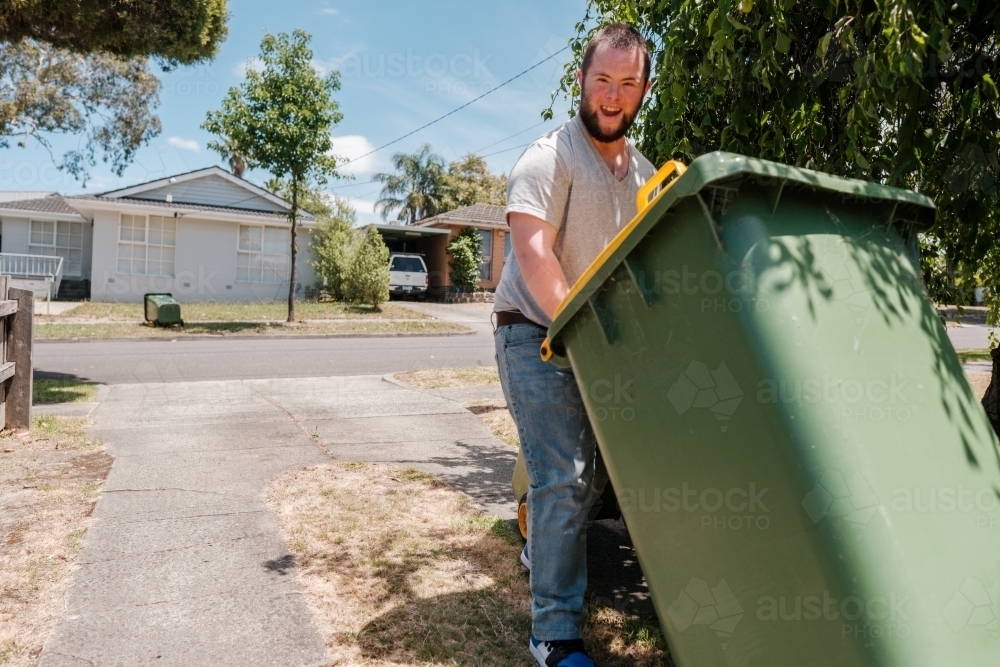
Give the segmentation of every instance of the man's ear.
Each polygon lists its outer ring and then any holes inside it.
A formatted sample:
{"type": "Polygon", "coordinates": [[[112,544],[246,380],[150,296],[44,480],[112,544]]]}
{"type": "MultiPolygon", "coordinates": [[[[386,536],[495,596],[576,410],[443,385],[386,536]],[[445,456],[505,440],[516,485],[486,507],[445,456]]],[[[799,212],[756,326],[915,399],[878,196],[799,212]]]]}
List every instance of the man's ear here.
{"type": "Polygon", "coordinates": [[[583,70],[579,68],[576,72],[576,79],[578,84],[582,89],[583,70]]]}
{"type": "Polygon", "coordinates": [[[650,90],[652,85],[652,81],[649,79],[647,79],[643,95],[644,97],[650,90]]]}

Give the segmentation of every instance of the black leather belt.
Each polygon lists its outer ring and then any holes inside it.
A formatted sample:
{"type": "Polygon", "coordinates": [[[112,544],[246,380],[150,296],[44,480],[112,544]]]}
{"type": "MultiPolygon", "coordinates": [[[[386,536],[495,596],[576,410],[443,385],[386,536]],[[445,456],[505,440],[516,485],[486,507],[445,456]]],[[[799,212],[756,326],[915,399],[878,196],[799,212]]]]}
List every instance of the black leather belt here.
{"type": "Polygon", "coordinates": [[[545,329],[544,327],[526,317],[518,311],[495,311],[496,321],[496,326],[498,327],[519,324],[528,324],[545,329]]]}

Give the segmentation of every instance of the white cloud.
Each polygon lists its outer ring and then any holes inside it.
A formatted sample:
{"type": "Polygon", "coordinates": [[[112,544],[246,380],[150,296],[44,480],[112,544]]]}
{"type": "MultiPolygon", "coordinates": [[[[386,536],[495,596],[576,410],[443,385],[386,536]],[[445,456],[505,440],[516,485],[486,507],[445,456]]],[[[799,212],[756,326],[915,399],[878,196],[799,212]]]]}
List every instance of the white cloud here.
{"type": "Polygon", "coordinates": [[[320,9],[320,13],[325,15],[334,16],[339,15],[339,10],[329,7],[324,7],[320,9]]]}
{"type": "Polygon", "coordinates": [[[377,148],[363,135],[332,136],[332,153],[340,158],[340,162],[347,160],[357,160],[346,165],[340,169],[341,173],[357,175],[374,173],[380,168],[379,155],[365,155],[377,148]]]}
{"type": "Polygon", "coordinates": [[[192,151],[196,152],[200,151],[200,145],[196,140],[180,138],[182,137],[173,136],[173,137],[168,138],[167,143],[178,149],[192,151]]]}
{"type": "Polygon", "coordinates": [[[233,69],[233,73],[237,76],[241,78],[245,77],[247,70],[250,69],[259,72],[263,71],[264,66],[261,60],[255,56],[250,56],[239,62],[233,69]]]}

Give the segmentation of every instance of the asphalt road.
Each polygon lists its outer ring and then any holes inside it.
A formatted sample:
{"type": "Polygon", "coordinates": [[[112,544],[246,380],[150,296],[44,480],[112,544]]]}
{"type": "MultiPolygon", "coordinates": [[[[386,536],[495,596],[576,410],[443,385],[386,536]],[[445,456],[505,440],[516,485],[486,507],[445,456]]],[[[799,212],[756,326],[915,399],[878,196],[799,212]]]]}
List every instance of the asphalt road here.
{"type": "Polygon", "coordinates": [[[342,376],[378,374],[424,368],[487,365],[495,364],[492,338],[483,332],[474,335],[439,337],[347,338],[321,339],[247,339],[231,340],[179,339],[175,341],[38,342],[35,347],[34,362],[36,376],[66,375],[106,384],[145,382],[164,382],[342,376]]]}
{"type": "Polygon", "coordinates": [[[441,318],[461,323],[475,330],[475,334],[451,336],[303,339],[299,338],[199,339],[179,337],[176,341],[160,340],[57,342],[35,341],[34,360],[36,377],[74,377],[104,384],[346,376],[377,374],[427,368],[490,365],[495,363],[488,305],[462,306],[406,304],[441,318]]]}

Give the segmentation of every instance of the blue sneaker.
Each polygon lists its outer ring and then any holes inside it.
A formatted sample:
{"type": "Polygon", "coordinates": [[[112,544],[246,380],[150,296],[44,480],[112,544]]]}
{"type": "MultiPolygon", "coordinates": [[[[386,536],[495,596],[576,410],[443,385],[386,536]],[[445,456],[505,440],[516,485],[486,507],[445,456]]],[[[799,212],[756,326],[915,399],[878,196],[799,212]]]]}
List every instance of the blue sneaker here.
{"type": "Polygon", "coordinates": [[[520,555],[520,560],[523,566],[530,572],[531,568],[530,560],[528,554],[527,549],[527,545],[526,543],[520,555]]]}
{"type": "Polygon", "coordinates": [[[540,667],[595,667],[594,663],[586,652],[582,639],[547,641],[540,641],[531,635],[529,643],[529,651],[540,667]]]}

